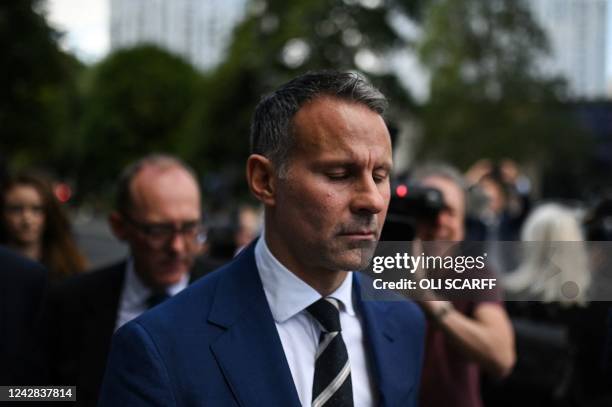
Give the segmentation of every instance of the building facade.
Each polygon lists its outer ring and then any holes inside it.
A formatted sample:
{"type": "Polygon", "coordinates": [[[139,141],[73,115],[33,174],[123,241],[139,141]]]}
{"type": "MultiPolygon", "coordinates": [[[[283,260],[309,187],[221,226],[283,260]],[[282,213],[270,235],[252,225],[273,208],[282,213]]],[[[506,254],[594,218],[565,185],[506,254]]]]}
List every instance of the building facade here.
{"type": "Polygon", "coordinates": [[[529,6],[535,19],[547,34],[552,54],[541,62],[542,69],[547,73],[563,75],[568,81],[571,95],[576,98],[591,99],[603,97],[606,93],[606,41],[607,19],[607,0],[528,0],[524,3],[529,6]]]}
{"type": "Polygon", "coordinates": [[[159,46],[184,57],[201,70],[205,71],[215,67],[222,61],[231,39],[233,29],[245,15],[247,0],[110,0],[110,45],[112,50],[148,43],[159,46]]]}

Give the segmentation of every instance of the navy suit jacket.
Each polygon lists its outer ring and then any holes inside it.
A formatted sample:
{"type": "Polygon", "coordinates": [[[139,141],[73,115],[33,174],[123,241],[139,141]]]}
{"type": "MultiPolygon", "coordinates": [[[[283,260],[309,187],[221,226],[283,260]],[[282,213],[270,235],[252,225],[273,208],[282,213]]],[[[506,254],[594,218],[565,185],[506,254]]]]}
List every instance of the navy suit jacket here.
{"type": "MultiPolygon", "coordinates": [[[[200,280],[176,296],[122,327],[114,335],[102,389],[99,407],[127,406],[277,406],[282,407],[301,406],[274,321],[257,271],[253,243],[231,263],[200,280]]],[[[424,333],[424,318],[417,305],[407,301],[380,302],[360,300],[360,286],[368,281],[358,273],[354,273],[357,305],[363,320],[371,369],[380,406],[416,406],[423,353],[424,333]]]]}

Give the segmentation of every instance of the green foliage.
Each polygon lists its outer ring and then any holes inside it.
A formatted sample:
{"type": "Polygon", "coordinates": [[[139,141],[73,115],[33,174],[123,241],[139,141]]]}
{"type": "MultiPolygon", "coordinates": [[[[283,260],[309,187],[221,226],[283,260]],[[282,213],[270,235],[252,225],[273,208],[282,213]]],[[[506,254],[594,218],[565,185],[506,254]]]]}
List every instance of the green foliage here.
{"type": "Polygon", "coordinates": [[[123,166],[149,152],[162,152],[177,153],[182,148],[187,148],[177,129],[194,102],[199,81],[199,76],[192,66],[180,58],[153,46],[143,46],[114,53],[94,67],[86,85],[78,146],[79,168],[87,167],[87,171],[81,174],[81,187],[87,191],[99,190],[111,185],[123,166]]]}
{"type": "MultiPolygon", "coordinates": [[[[390,25],[388,17],[390,13],[401,13],[417,18],[424,1],[400,0],[382,2],[357,0],[302,0],[290,1],[251,1],[248,17],[234,30],[234,38],[225,61],[202,84],[197,102],[180,132],[191,142],[185,144],[192,148],[182,153],[191,155],[200,170],[239,173],[239,184],[243,185],[243,168],[248,152],[249,125],[254,108],[261,96],[301,73],[311,70],[330,69],[363,71],[356,62],[356,56],[365,50],[374,50],[381,55],[392,49],[406,46],[390,25]],[[370,9],[364,5],[377,6],[370,9]]],[[[393,74],[384,70],[364,73],[388,95],[399,110],[411,105],[411,99],[393,74]]]]}
{"type": "MultiPolygon", "coordinates": [[[[247,19],[237,27],[225,61],[213,72],[205,76],[196,72],[188,63],[159,49],[148,46],[116,52],[94,66],[85,68],[73,58],[62,53],[57,46],[58,35],[48,27],[43,16],[35,11],[41,8],[40,0],[12,0],[0,6],[0,36],[6,60],[0,68],[6,91],[0,103],[0,119],[3,135],[0,146],[17,166],[34,165],[51,167],[60,175],[69,176],[77,182],[79,193],[107,196],[121,167],[134,159],[152,151],[163,151],[178,154],[202,172],[232,174],[241,186],[244,162],[248,153],[249,122],[255,106],[261,96],[298,74],[308,70],[329,68],[358,70],[357,55],[367,49],[381,56],[388,50],[406,45],[389,25],[388,13],[401,13],[417,17],[425,0],[347,0],[251,1],[247,19]]],[[[384,69],[367,72],[371,80],[392,98],[395,106],[408,106],[411,101],[394,76],[384,69]]]]}
{"type": "Polygon", "coordinates": [[[59,51],[56,34],[37,11],[41,0],[7,0],[0,5],[0,41],[4,58],[0,66],[0,83],[4,91],[0,96],[0,151],[8,155],[13,166],[46,165],[60,174],[74,177],[82,194],[107,195],[123,165],[151,151],[165,151],[181,156],[203,174],[223,175],[226,180],[234,178],[237,191],[244,191],[243,170],[247,155],[250,118],[260,97],[300,73],[317,69],[361,70],[390,98],[395,116],[409,108],[420,116],[425,133],[419,158],[442,158],[465,167],[480,157],[498,158],[509,157],[524,161],[545,160],[551,156],[572,158],[584,150],[562,101],[564,89],[561,81],[543,79],[535,68],[538,58],[546,53],[546,39],[519,0],[252,0],[245,20],[236,29],[225,60],[215,71],[202,75],[182,59],[150,45],[116,52],[93,67],[84,67],[76,59],[59,51]],[[388,16],[402,14],[422,23],[425,35],[417,50],[432,75],[430,102],[417,107],[380,57],[392,50],[415,46],[397,34],[388,16]],[[364,56],[374,57],[374,65],[363,63],[364,56]]]}
{"type": "Polygon", "coordinates": [[[512,97],[527,97],[532,99],[540,96],[542,80],[534,68],[540,58],[547,53],[547,43],[544,34],[533,20],[522,0],[461,0],[455,1],[439,0],[431,3],[425,22],[425,37],[419,50],[423,61],[432,72],[432,96],[442,96],[461,87],[461,95],[477,100],[493,100],[512,97]],[[536,89],[530,89],[528,85],[537,85],[536,89]]]}
{"type": "Polygon", "coordinates": [[[69,133],[76,96],[73,74],[81,68],[74,59],[60,51],[57,44],[58,33],[50,28],[41,14],[37,12],[42,5],[40,0],[8,0],[0,3],[0,47],[2,51],[0,65],[0,135],[0,151],[7,156],[12,166],[16,167],[54,163],[61,155],[64,147],[62,135],[69,133]]]}
{"type": "Polygon", "coordinates": [[[420,157],[444,159],[464,167],[483,157],[495,159],[507,157],[522,161],[540,162],[559,153],[561,148],[579,148],[581,142],[574,124],[570,120],[569,110],[563,106],[564,83],[557,79],[546,79],[539,74],[535,66],[547,52],[547,42],[543,33],[535,23],[522,0],[439,0],[431,3],[426,15],[424,29],[425,34],[419,49],[422,60],[432,73],[431,98],[422,110],[425,135],[421,147],[420,157]]]}

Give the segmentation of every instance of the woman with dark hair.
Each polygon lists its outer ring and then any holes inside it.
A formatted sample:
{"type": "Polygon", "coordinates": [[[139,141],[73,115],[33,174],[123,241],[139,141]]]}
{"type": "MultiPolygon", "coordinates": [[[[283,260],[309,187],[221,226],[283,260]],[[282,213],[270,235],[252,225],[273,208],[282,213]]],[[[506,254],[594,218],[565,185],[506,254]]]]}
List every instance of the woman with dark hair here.
{"type": "Polygon", "coordinates": [[[2,194],[0,198],[0,243],[23,255],[41,263],[48,268],[50,280],[56,281],[85,270],[86,266],[86,261],[79,251],[71,233],[69,220],[53,193],[50,182],[43,176],[32,173],[21,173],[7,179],[2,188],[2,194]]]}

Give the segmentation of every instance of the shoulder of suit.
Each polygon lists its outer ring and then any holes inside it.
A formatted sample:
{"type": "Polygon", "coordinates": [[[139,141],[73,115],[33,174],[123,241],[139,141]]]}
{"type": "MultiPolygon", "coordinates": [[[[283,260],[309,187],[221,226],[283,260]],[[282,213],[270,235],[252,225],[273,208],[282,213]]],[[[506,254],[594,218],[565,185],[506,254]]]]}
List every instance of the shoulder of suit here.
{"type": "Polygon", "coordinates": [[[41,300],[47,284],[47,272],[43,266],[31,260],[14,253],[8,249],[0,247],[0,303],[3,297],[10,298],[9,303],[15,299],[19,301],[28,301],[32,303],[41,300]]]}
{"type": "Polygon", "coordinates": [[[22,273],[29,273],[26,277],[37,276],[43,276],[46,274],[46,270],[42,265],[24,257],[4,247],[0,246],[0,264],[2,264],[0,271],[3,275],[11,273],[11,277],[23,277],[22,273]]]}
{"type": "Polygon", "coordinates": [[[84,272],[69,278],[55,285],[51,290],[51,294],[63,295],[68,292],[78,292],[84,295],[91,293],[96,293],[102,290],[108,289],[110,287],[120,287],[124,278],[126,270],[126,262],[124,261],[91,271],[84,272]]]}
{"type": "Polygon", "coordinates": [[[223,267],[200,278],[192,283],[186,288],[168,300],[151,310],[138,317],[137,320],[141,325],[156,332],[162,332],[170,327],[176,327],[182,325],[188,325],[193,322],[191,318],[195,315],[208,314],[212,308],[219,282],[231,269],[223,267]],[[197,313],[191,312],[197,310],[197,313]]]}

